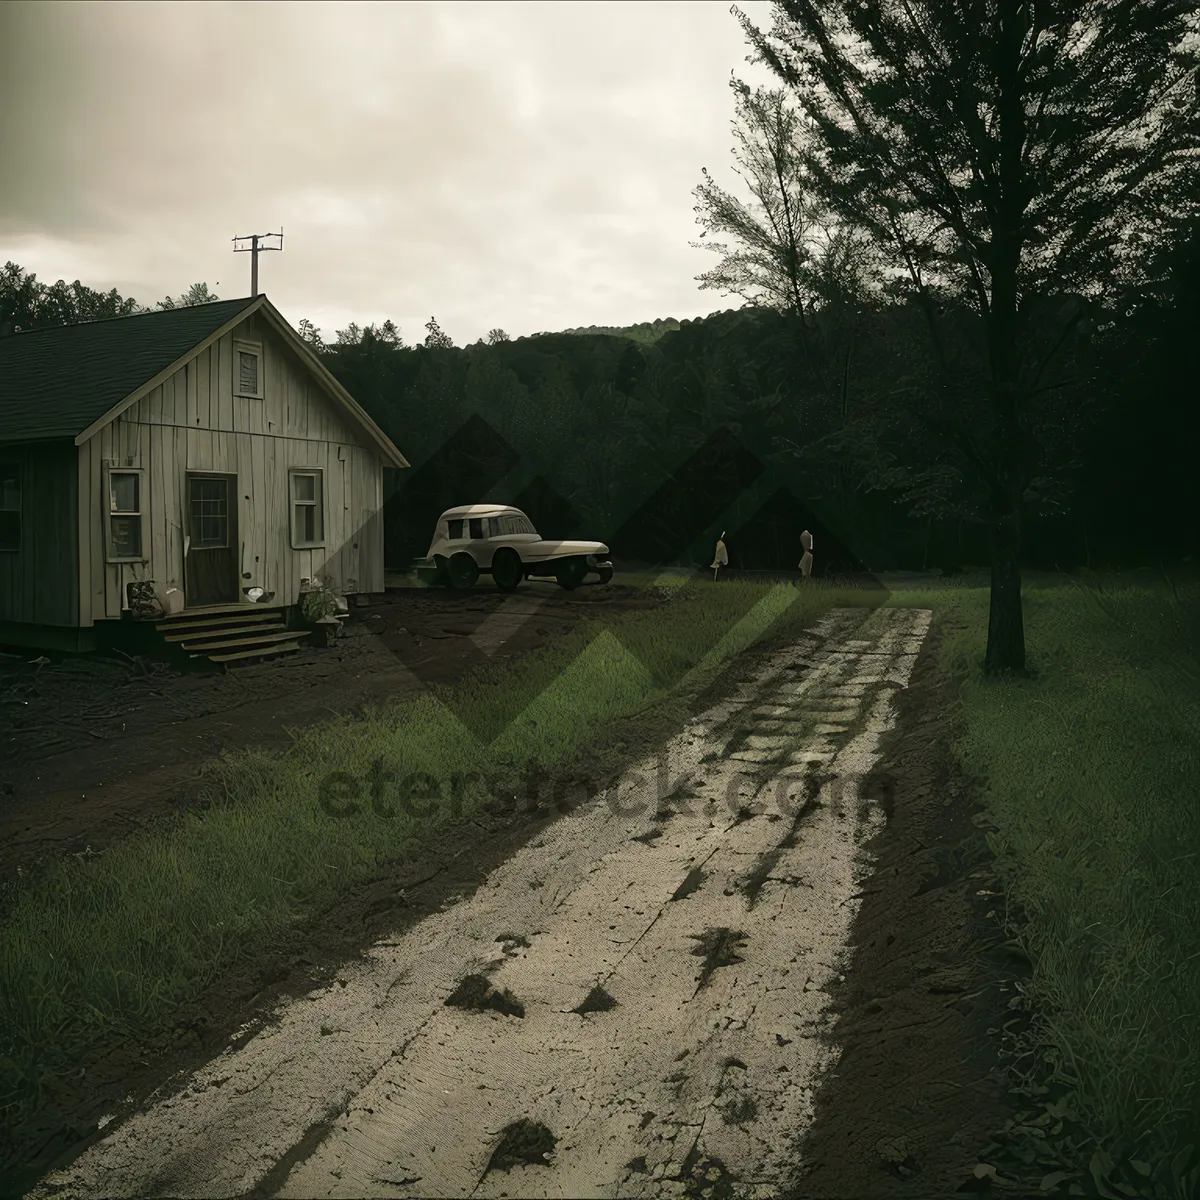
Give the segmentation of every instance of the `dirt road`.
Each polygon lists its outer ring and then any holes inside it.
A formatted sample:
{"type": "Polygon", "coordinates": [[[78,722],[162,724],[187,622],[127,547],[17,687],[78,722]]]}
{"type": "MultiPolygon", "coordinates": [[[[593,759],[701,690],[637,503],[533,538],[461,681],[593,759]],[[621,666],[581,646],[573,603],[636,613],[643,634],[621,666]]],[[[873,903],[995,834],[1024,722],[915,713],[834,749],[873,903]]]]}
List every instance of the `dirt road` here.
{"type": "Polygon", "coordinates": [[[474,894],[381,941],[328,985],[283,1005],[272,1024],[241,1039],[42,1184],[35,1196],[239,1196],[254,1188],[276,1196],[615,1196],[709,1194],[779,1195],[796,1174],[794,1142],[810,1121],[821,1080],[838,1057],[828,997],[845,972],[850,931],[870,864],[866,843],[885,821],[888,796],[877,793],[871,773],[894,712],[893,693],[907,684],[931,618],[924,610],[836,611],[774,659],[729,700],[702,714],[608,790],[556,822],[492,873],[474,894]]]}

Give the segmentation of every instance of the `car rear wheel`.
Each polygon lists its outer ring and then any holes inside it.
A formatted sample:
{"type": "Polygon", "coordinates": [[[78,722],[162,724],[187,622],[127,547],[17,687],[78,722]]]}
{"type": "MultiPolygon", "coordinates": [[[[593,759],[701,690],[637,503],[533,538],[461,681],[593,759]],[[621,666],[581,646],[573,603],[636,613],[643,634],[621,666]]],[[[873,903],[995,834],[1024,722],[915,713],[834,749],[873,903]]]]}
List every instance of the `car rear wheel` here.
{"type": "Polygon", "coordinates": [[[458,590],[468,590],[475,584],[479,573],[477,564],[471,556],[464,552],[458,552],[450,558],[447,568],[447,574],[451,588],[458,590]]]}
{"type": "Polygon", "coordinates": [[[606,584],[610,582],[613,576],[613,568],[603,568],[599,573],[599,582],[602,584],[606,584]]]}
{"type": "Polygon", "coordinates": [[[521,582],[524,574],[522,562],[518,554],[511,550],[501,550],[494,556],[492,567],[492,575],[496,586],[502,590],[509,591],[515,590],[521,582]]]}
{"type": "Polygon", "coordinates": [[[578,587],[583,581],[587,573],[586,564],[581,560],[566,560],[558,566],[555,574],[556,580],[560,586],[567,590],[572,590],[578,587]]]}

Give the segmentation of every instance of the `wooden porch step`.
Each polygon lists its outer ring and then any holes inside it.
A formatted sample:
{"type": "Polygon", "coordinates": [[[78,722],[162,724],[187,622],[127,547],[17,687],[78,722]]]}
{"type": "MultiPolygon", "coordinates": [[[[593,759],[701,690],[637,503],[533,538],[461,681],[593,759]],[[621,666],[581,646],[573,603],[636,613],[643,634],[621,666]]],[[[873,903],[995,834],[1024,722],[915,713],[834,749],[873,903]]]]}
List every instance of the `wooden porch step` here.
{"type": "Polygon", "coordinates": [[[163,640],[169,643],[184,643],[186,649],[186,643],[216,636],[229,637],[246,634],[254,634],[286,630],[286,626],[281,621],[269,622],[264,621],[257,624],[238,624],[234,626],[219,626],[215,628],[182,633],[167,634],[163,635],[163,640]]]}
{"type": "Polygon", "coordinates": [[[214,615],[210,613],[192,618],[188,618],[183,614],[177,614],[155,625],[156,630],[160,631],[196,628],[222,627],[232,623],[239,624],[245,621],[256,621],[278,620],[283,608],[245,611],[249,606],[242,606],[241,610],[233,609],[223,615],[214,615]]]}
{"type": "Polygon", "coordinates": [[[247,600],[222,604],[208,605],[190,605],[173,614],[164,614],[162,619],[168,621],[186,620],[193,617],[200,618],[218,616],[223,614],[262,610],[281,609],[289,606],[280,602],[252,602],[247,600]]]}
{"type": "Polygon", "coordinates": [[[227,663],[235,660],[239,660],[298,651],[301,647],[299,641],[287,643],[278,643],[253,649],[230,653],[207,655],[196,655],[192,657],[206,657],[214,663],[227,663]]]}
{"type": "Polygon", "coordinates": [[[186,646],[186,650],[194,657],[213,657],[205,652],[212,650],[220,651],[237,647],[252,646],[264,643],[274,643],[289,639],[298,640],[310,636],[311,630],[289,631],[222,639],[208,642],[196,642],[186,646]]]}

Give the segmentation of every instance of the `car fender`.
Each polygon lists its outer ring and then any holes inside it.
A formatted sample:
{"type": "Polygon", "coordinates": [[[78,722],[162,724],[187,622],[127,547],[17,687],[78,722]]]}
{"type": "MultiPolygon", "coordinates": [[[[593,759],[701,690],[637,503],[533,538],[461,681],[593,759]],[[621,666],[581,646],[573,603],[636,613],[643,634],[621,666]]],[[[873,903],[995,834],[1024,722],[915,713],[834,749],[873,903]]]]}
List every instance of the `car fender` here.
{"type": "Polygon", "coordinates": [[[609,551],[605,544],[597,542],[570,540],[554,540],[544,539],[522,548],[522,555],[526,562],[540,564],[566,558],[594,556],[598,558],[607,558],[609,551]]]}

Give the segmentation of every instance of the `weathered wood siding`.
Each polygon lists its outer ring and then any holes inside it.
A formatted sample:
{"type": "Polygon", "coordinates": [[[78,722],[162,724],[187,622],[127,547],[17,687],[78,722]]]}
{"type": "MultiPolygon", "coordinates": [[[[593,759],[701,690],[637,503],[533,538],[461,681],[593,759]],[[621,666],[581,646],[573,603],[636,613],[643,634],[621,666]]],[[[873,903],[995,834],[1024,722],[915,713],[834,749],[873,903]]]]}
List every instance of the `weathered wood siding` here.
{"type": "Polygon", "coordinates": [[[78,448],[80,519],[87,536],[80,539],[83,624],[119,617],[127,602],[127,582],[150,578],[166,587],[184,587],[185,473],[193,470],[237,475],[239,555],[242,587],[259,586],[275,593],[275,603],[297,603],[302,580],[317,575],[329,578],[345,593],[383,591],[382,464],[376,446],[345,417],[291,350],[264,322],[252,316],[78,448]],[[144,564],[106,564],[102,502],[104,462],[144,469],[144,564]],[[323,471],[325,546],[295,551],[291,546],[289,468],[318,467],[323,471]],[[262,343],[263,400],[234,396],[234,340],[262,343]]]}
{"type": "Polygon", "coordinates": [[[16,552],[0,551],[0,621],[27,622],[59,626],[74,626],[78,619],[78,566],[76,557],[77,529],[75,502],[75,447],[69,442],[0,446],[0,460],[20,462],[22,469],[21,549],[16,552]]]}

